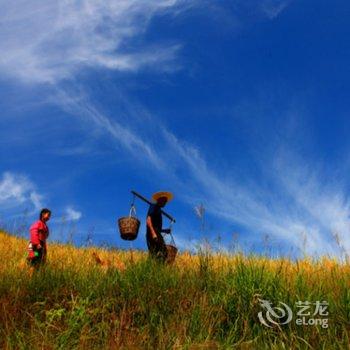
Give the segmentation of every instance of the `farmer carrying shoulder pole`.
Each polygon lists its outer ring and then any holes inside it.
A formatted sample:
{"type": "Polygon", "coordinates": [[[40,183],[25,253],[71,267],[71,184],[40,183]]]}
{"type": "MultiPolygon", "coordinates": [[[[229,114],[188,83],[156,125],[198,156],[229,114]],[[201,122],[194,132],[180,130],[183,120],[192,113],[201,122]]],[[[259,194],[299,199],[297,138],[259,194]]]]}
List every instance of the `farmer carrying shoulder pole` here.
{"type": "Polygon", "coordinates": [[[168,192],[158,192],[152,195],[152,199],[156,202],[150,205],[147,215],[146,226],[147,224],[147,232],[146,236],[148,249],[151,256],[162,262],[165,262],[167,257],[167,251],[164,239],[161,233],[170,233],[170,229],[162,229],[162,209],[173,197],[172,193],[168,192]]]}
{"type": "Polygon", "coordinates": [[[30,228],[30,240],[28,248],[28,260],[29,264],[33,267],[37,267],[41,264],[46,262],[47,248],[46,241],[49,235],[49,229],[47,225],[47,220],[48,222],[51,216],[51,212],[48,208],[43,208],[40,213],[39,220],[32,224],[30,228]]]}

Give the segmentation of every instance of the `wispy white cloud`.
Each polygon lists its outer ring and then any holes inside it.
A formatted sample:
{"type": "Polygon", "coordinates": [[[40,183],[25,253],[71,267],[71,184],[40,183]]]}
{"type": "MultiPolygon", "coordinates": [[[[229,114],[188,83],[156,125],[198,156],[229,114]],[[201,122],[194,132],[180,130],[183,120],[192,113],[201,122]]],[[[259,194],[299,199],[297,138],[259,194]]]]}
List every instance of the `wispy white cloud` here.
{"type": "MultiPolygon", "coordinates": [[[[182,142],[168,131],[164,129],[165,137],[173,154],[181,157],[188,171],[186,184],[182,187],[183,193],[188,194],[182,197],[192,205],[197,201],[204,201],[207,211],[216,216],[240,225],[252,233],[263,235],[268,234],[312,255],[329,254],[339,254],[339,248],[332,236],[336,233],[344,249],[350,254],[350,226],[349,222],[350,212],[350,201],[344,194],[343,189],[337,184],[325,186],[320,175],[302,167],[302,160],[297,161],[287,154],[283,154],[271,159],[271,163],[264,166],[271,169],[270,179],[274,185],[274,189],[265,188],[260,184],[244,185],[240,179],[225,178],[224,174],[218,173],[209,167],[199,150],[188,144],[182,142]]],[[[180,184],[183,179],[177,179],[180,184]]]]}
{"type": "Polygon", "coordinates": [[[35,209],[37,210],[42,208],[43,206],[42,202],[43,198],[43,196],[39,194],[35,191],[34,191],[30,193],[30,199],[33,204],[35,209]]]}
{"type": "MultiPolygon", "coordinates": [[[[71,89],[68,93],[63,90],[59,90],[56,95],[59,106],[69,113],[77,117],[81,118],[83,123],[91,125],[93,131],[97,128],[107,134],[116,142],[120,145],[130,154],[141,162],[150,162],[156,168],[161,169],[164,165],[162,158],[159,157],[153,146],[125,124],[123,125],[115,118],[108,116],[97,109],[82,92],[71,89]]],[[[133,115],[129,115],[129,125],[138,123],[133,115]]]]}
{"type": "Polygon", "coordinates": [[[155,15],[170,12],[177,13],[187,7],[195,1],[169,0],[152,0],[148,1],[136,0],[108,0],[100,1],[48,0],[44,2],[37,0],[22,0],[14,2],[2,1],[0,17],[0,69],[3,74],[14,76],[26,82],[49,83],[55,83],[67,79],[72,79],[78,71],[85,67],[103,67],[109,69],[124,71],[133,71],[146,66],[152,67],[156,64],[157,70],[176,68],[174,60],[179,49],[179,44],[173,44],[158,46],[153,43],[152,47],[142,46],[127,50],[125,44],[130,44],[130,40],[143,35],[150,21],[155,15]]]}
{"type": "Polygon", "coordinates": [[[29,83],[52,83],[56,92],[52,99],[65,111],[81,118],[87,123],[108,133],[110,137],[141,161],[147,161],[157,167],[163,166],[162,160],[156,154],[150,142],[146,142],[131,128],[126,126],[117,118],[108,116],[96,109],[86,96],[84,90],[75,88],[74,77],[81,69],[102,67],[109,70],[134,71],[147,66],[156,67],[157,71],[170,68],[176,69],[175,58],[182,45],[178,44],[156,46],[156,44],[132,46],[131,42],[143,35],[153,16],[164,14],[179,15],[198,1],[169,0],[151,1],[133,0],[79,1],[67,0],[61,1],[49,0],[43,5],[41,1],[31,0],[3,4],[3,10],[0,14],[0,50],[4,53],[0,58],[0,72],[29,83]],[[68,80],[70,84],[60,85],[63,80],[68,80]],[[134,47],[127,51],[126,47],[134,47]]]}
{"type": "Polygon", "coordinates": [[[0,183],[0,205],[3,207],[10,207],[15,206],[19,204],[29,204],[36,209],[40,209],[41,205],[42,196],[38,193],[33,183],[25,176],[19,174],[15,174],[10,172],[5,172],[2,176],[0,183]]]}
{"type": "MultiPolygon", "coordinates": [[[[13,209],[17,209],[22,205],[25,209],[29,209],[34,214],[44,207],[43,203],[44,195],[39,194],[35,185],[27,176],[10,172],[5,172],[0,179],[0,207],[1,211],[9,212],[13,212],[13,209]]],[[[67,221],[77,221],[81,219],[82,213],[71,206],[67,206],[64,211],[64,216],[67,221]]]]}
{"type": "Polygon", "coordinates": [[[74,209],[70,206],[68,206],[65,211],[65,219],[69,221],[77,221],[81,219],[82,215],[82,213],[81,212],[74,209]]]}
{"type": "Polygon", "coordinates": [[[273,19],[279,16],[290,4],[292,0],[265,0],[261,2],[261,8],[263,12],[268,18],[273,19]]]}
{"type": "Polygon", "coordinates": [[[181,235],[178,235],[174,238],[176,238],[176,242],[175,243],[178,249],[179,249],[182,251],[183,251],[197,252],[201,245],[201,241],[197,239],[193,238],[189,238],[181,235]]]}

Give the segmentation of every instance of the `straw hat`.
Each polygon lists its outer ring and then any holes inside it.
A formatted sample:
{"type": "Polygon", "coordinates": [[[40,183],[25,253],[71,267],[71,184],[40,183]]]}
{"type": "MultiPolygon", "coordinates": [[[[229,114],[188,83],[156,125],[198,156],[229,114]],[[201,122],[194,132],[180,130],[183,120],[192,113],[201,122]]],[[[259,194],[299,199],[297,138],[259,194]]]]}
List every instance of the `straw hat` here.
{"type": "Polygon", "coordinates": [[[163,191],[159,191],[161,192],[157,192],[152,195],[152,199],[155,201],[156,201],[160,198],[162,197],[166,197],[168,202],[172,200],[173,198],[173,194],[171,192],[163,191]]]}

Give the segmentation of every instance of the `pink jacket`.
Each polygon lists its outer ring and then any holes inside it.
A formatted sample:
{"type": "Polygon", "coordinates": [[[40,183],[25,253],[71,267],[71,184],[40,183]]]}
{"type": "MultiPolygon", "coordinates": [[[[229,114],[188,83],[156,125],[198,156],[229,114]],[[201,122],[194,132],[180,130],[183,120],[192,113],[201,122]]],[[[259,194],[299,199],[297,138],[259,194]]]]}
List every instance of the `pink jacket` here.
{"type": "Polygon", "coordinates": [[[49,235],[49,231],[48,227],[44,221],[38,220],[30,227],[30,240],[33,245],[37,245],[39,244],[46,243],[46,240],[49,235]]]}

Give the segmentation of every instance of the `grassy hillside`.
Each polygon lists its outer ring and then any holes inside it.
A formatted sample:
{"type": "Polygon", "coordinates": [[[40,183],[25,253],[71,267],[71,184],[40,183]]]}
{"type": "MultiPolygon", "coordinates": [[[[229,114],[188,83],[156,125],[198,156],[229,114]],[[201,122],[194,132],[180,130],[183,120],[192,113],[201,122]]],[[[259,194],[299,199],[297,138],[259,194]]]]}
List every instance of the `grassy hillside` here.
{"type": "Polygon", "coordinates": [[[313,262],[307,259],[293,263],[287,259],[273,260],[261,257],[236,255],[232,256],[202,254],[198,256],[181,254],[174,266],[159,266],[148,259],[146,253],[102,250],[95,248],[77,249],[72,246],[55,244],[49,245],[47,267],[31,275],[25,261],[27,241],[0,232],[0,348],[7,349],[236,349],[348,349],[350,330],[350,267],[329,259],[313,262]],[[275,325],[271,329],[261,324],[257,315],[261,309],[259,298],[269,300],[275,303],[282,301],[291,307],[295,314],[298,310],[295,303],[299,301],[328,301],[329,327],[296,325],[294,321],[284,325],[275,325]]]}

